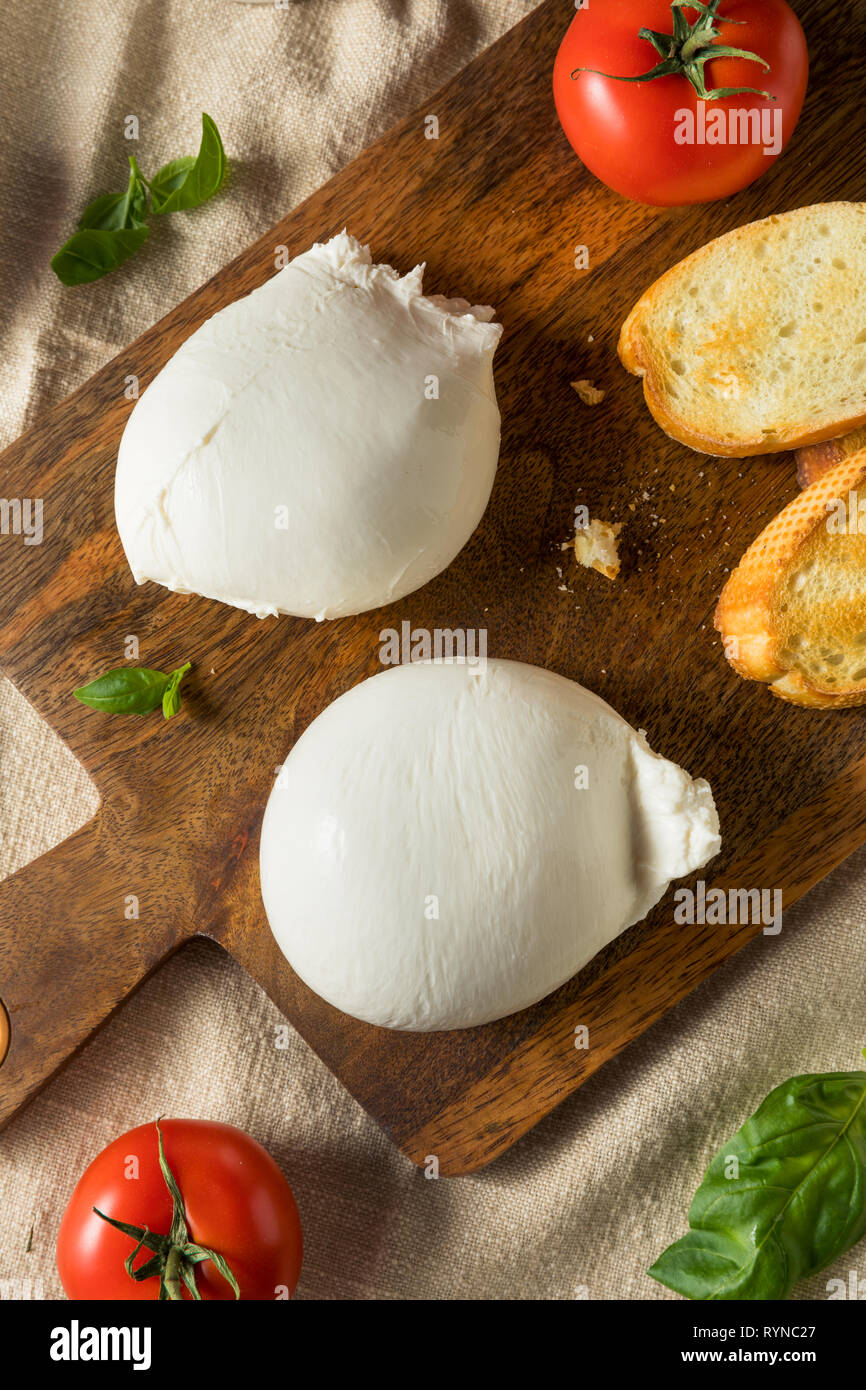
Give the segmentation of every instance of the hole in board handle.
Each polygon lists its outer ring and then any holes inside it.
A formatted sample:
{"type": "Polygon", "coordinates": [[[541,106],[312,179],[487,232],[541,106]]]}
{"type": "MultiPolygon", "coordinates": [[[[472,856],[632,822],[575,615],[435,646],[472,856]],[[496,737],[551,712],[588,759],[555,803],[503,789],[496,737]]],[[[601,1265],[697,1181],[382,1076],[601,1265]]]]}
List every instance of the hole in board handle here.
{"type": "Polygon", "coordinates": [[[0,1065],[1,1067],[7,1053],[10,1039],[10,1027],[8,1015],[1,999],[0,1001],[0,1065]]]}

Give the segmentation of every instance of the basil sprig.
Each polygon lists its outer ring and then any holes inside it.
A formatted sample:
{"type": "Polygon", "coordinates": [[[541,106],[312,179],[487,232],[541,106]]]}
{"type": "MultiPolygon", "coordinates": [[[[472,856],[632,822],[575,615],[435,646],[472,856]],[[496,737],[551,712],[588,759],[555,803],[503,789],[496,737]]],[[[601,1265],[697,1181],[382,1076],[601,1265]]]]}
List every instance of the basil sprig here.
{"type": "Polygon", "coordinates": [[[192,665],[188,662],[168,674],[144,667],[124,667],[111,669],[88,684],[73,691],[74,697],[82,703],[104,712],[145,715],[161,707],[166,720],[177,714],[181,706],[180,684],[192,665]]]}
{"type": "Polygon", "coordinates": [[[72,286],[93,281],[120,266],[141,247],[148,235],[147,213],[163,214],[195,208],[215,194],[223,182],[227,166],[225,153],[217,127],[210,116],[203,112],[201,142],[197,156],[186,156],[165,164],[150,181],[141,173],[134,157],[129,156],[130,172],[125,193],[103,195],[87,206],[78,223],[77,229],[51,260],[52,269],[64,285],[72,286]]]}
{"type": "Polygon", "coordinates": [[[713,1159],[688,1211],[690,1231],[666,1250],[648,1272],[651,1277],[688,1298],[700,1300],[784,1300],[800,1278],[816,1273],[866,1236],[866,1071],[799,1075],[774,1089],[754,1114],[713,1159]]]}

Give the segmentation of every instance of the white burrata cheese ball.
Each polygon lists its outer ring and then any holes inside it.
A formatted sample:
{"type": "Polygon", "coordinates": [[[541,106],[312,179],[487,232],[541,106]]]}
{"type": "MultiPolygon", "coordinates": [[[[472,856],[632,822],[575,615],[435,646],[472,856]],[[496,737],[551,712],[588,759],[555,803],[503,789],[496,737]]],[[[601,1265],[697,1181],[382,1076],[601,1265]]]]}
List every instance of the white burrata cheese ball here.
{"type": "Polygon", "coordinates": [[[261,617],[285,613],[324,620],[374,609],[418,589],[450,564],[477,526],[488,503],[497,465],[501,429],[491,362],[502,331],[490,308],[422,294],[423,265],[402,277],[388,265],[373,265],[369,249],[344,232],[296,257],[263,286],[214,315],[189,337],[145,390],[126,423],[118,457],[115,488],[116,523],[134,579],[223,601],[261,617]]]}
{"type": "Polygon", "coordinates": [[[650,750],[646,740],[601,699],[570,680],[526,664],[492,659],[484,664],[406,664],[375,675],[341,696],[312,722],[290,752],[267,803],[261,838],[261,891],[271,930],[293,969],[311,988],[340,1010],[371,1023],[397,1029],[439,1030],[483,1024],[529,1006],[563,984],[620,932],[646,915],[672,881],[702,867],[720,848],[718,819],[709,786],[650,750]]]}

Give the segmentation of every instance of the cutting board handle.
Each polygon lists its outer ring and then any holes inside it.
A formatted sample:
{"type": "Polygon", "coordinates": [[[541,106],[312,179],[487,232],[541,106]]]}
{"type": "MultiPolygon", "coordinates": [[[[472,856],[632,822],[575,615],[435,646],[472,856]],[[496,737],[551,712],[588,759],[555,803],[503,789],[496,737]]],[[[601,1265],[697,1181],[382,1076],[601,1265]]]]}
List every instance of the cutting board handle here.
{"type": "Polygon", "coordinates": [[[95,818],[68,839],[0,883],[0,996],[10,1023],[8,1047],[0,1068],[0,1125],[49,1079],[58,1066],[81,1044],[145,975],[153,962],[142,949],[142,914],[130,886],[136,880],[127,855],[123,863],[111,851],[108,820],[102,807],[95,818]]]}

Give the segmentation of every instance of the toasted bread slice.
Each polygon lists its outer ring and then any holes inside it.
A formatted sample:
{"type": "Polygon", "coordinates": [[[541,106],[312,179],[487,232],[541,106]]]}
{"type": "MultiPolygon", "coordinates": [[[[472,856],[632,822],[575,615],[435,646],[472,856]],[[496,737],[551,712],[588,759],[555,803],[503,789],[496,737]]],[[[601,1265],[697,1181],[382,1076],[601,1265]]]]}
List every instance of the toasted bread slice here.
{"type": "Polygon", "coordinates": [[[758,536],[726,583],[715,612],[715,627],[722,633],[726,655],[741,677],[769,683],[772,693],[791,702],[814,707],[835,708],[866,704],[866,447],[835,465],[796,497],[758,536]]]}
{"type": "Polygon", "coordinates": [[[798,483],[803,488],[807,487],[839,462],[866,446],[866,426],[862,426],[839,438],[817,444],[805,446],[797,450],[795,456],[798,483]]]}
{"type": "Polygon", "coordinates": [[[682,261],[653,284],[634,307],[621,330],[618,353],[627,369],[643,378],[645,399],[658,424],[671,436],[699,452],[737,457],[778,451],[832,439],[866,422],[866,203],[836,202],[811,206],[749,224],[719,237],[682,261]]]}

